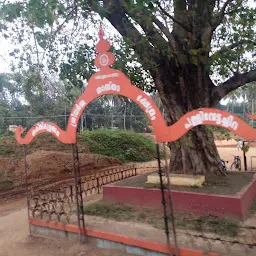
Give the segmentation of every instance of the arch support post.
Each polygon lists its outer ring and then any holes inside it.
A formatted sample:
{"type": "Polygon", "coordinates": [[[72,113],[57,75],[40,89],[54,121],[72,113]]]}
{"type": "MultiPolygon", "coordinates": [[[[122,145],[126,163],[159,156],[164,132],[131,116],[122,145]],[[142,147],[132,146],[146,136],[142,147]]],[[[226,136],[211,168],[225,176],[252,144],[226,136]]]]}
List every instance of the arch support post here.
{"type": "Polygon", "coordinates": [[[80,172],[80,167],[78,149],[77,144],[72,144],[72,151],[73,169],[74,173],[75,189],[75,194],[77,209],[77,220],[79,231],[79,239],[81,243],[84,243],[85,241],[84,237],[85,227],[84,214],[83,201],[81,177],[80,172]]]}
{"type": "Polygon", "coordinates": [[[27,167],[28,169],[27,160],[27,145],[23,145],[24,155],[24,171],[25,179],[26,195],[27,209],[27,213],[29,229],[29,234],[31,237],[31,232],[30,215],[30,204],[29,197],[28,182],[27,167]]]}
{"type": "Polygon", "coordinates": [[[158,165],[158,169],[160,182],[161,195],[162,199],[163,213],[165,228],[166,237],[168,250],[168,255],[171,256],[177,256],[172,254],[170,243],[170,238],[168,222],[168,217],[166,201],[165,196],[165,191],[163,181],[163,171],[161,167],[161,159],[159,145],[157,142],[156,146],[157,154],[158,165]]]}
{"type": "Polygon", "coordinates": [[[169,170],[167,155],[166,148],[166,143],[163,143],[164,152],[165,166],[165,173],[167,181],[168,198],[170,210],[170,217],[172,224],[172,229],[174,241],[175,256],[179,256],[178,246],[176,230],[175,222],[174,211],[172,198],[171,191],[170,175],[169,170]]]}

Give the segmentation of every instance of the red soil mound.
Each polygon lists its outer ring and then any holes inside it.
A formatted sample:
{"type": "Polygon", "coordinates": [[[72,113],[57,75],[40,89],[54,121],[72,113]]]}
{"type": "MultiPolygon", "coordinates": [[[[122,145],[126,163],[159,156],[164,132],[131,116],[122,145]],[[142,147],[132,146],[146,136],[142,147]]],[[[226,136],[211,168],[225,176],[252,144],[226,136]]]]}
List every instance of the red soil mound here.
{"type": "MultiPolygon", "coordinates": [[[[73,178],[72,159],[71,153],[52,151],[42,151],[37,151],[27,156],[28,172],[29,185],[37,186],[44,185],[63,180],[73,178]]],[[[13,190],[20,190],[24,185],[25,178],[24,173],[24,159],[17,160],[13,157],[0,157],[0,183],[5,184],[0,187],[0,191],[13,190]]],[[[81,176],[95,174],[107,167],[122,165],[118,159],[87,153],[79,153],[80,162],[81,176]]]]}

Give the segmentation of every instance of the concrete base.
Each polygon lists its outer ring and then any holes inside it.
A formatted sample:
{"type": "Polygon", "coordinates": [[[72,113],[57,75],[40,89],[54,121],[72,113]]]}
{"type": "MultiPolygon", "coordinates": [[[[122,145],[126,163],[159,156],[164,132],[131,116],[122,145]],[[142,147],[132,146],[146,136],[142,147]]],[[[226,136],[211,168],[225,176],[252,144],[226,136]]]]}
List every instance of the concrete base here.
{"type": "MultiPolygon", "coordinates": [[[[132,255],[147,256],[170,256],[168,246],[165,244],[134,238],[129,237],[122,235],[89,229],[88,227],[83,230],[84,235],[82,240],[87,243],[90,243],[94,246],[100,248],[106,248],[118,250],[122,256],[123,252],[128,253],[132,255]]],[[[48,222],[44,220],[34,219],[29,219],[32,235],[37,235],[45,237],[57,237],[74,241],[79,239],[78,230],[78,226],[70,224],[57,223],[53,222],[48,222]]],[[[178,247],[178,255],[183,256],[221,256],[216,253],[205,252],[191,249],[183,248],[178,247]]],[[[174,254],[174,247],[172,246],[170,247],[172,254],[174,254]]]]}
{"type": "MultiPolygon", "coordinates": [[[[170,181],[171,185],[184,186],[196,186],[201,187],[205,181],[205,176],[201,175],[196,175],[176,174],[170,174],[170,181]]],[[[154,173],[147,176],[147,183],[156,184],[160,184],[160,180],[159,175],[160,174],[154,173]]],[[[167,177],[164,176],[163,179],[164,184],[168,183],[167,182],[167,177]]]]}

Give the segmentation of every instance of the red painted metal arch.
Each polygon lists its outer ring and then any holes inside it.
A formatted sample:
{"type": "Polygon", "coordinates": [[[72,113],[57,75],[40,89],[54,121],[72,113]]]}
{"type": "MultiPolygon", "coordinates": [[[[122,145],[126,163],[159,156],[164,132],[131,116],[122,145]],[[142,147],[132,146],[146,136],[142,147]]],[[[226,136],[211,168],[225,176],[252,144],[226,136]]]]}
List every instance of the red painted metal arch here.
{"type": "Polygon", "coordinates": [[[68,144],[76,143],[76,135],[78,122],[86,106],[95,99],[103,95],[112,94],[116,94],[128,97],[139,105],[144,110],[152,124],[157,142],[168,142],[177,140],[194,127],[200,125],[212,125],[225,128],[240,136],[247,140],[256,140],[256,130],[250,126],[238,117],[227,112],[211,108],[203,108],[198,110],[194,110],[186,114],[174,124],[168,127],[160,111],[152,99],[148,95],[138,88],[130,83],[130,81],[121,71],[106,67],[99,72],[94,74],[90,79],[84,93],[77,100],[72,109],[68,122],[67,131],[63,130],[53,123],[43,122],[36,123],[27,133],[24,138],[21,136],[24,131],[24,127],[18,127],[15,134],[17,141],[21,144],[28,144],[38,135],[44,132],[49,132],[63,143],[68,144]]]}

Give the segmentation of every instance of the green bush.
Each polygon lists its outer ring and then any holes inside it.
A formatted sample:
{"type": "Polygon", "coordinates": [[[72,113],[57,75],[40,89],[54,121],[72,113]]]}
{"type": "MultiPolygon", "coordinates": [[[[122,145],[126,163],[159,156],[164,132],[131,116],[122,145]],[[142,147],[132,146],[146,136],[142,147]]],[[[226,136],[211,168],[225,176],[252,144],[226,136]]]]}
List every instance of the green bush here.
{"type": "Polygon", "coordinates": [[[141,162],[153,160],[156,156],[155,143],[151,140],[143,135],[132,132],[125,131],[119,130],[109,130],[99,129],[101,130],[85,131],[79,135],[80,141],[88,145],[89,149],[93,153],[109,156],[120,159],[120,161],[125,162],[141,162]]]}

